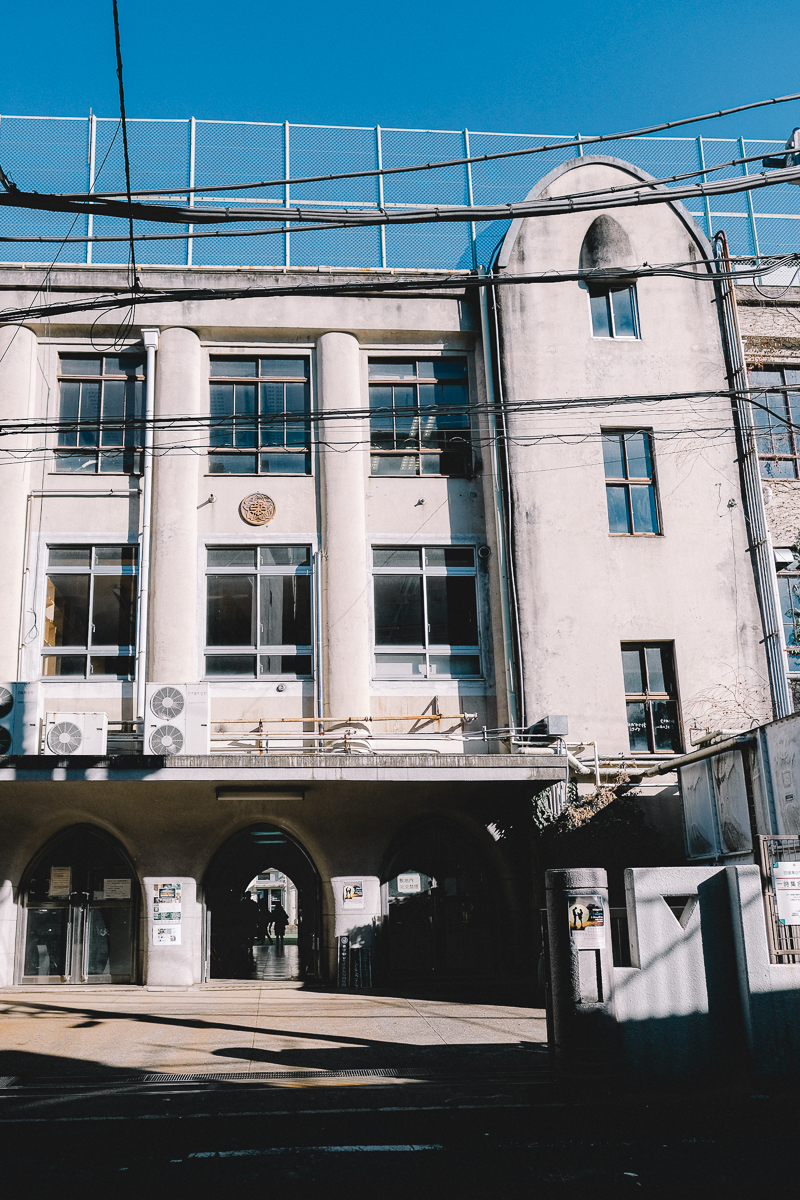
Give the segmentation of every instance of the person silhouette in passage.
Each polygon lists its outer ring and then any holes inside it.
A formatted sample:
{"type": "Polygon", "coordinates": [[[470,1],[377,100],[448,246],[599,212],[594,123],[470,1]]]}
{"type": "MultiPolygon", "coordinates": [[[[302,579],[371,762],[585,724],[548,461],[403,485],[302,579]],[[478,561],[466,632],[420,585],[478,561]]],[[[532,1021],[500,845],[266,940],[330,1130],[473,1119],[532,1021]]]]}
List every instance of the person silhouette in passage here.
{"type": "Polygon", "coordinates": [[[284,944],[285,931],[289,921],[288,915],[282,905],[279,903],[272,908],[271,917],[271,921],[275,935],[276,946],[282,948],[284,944]]]}

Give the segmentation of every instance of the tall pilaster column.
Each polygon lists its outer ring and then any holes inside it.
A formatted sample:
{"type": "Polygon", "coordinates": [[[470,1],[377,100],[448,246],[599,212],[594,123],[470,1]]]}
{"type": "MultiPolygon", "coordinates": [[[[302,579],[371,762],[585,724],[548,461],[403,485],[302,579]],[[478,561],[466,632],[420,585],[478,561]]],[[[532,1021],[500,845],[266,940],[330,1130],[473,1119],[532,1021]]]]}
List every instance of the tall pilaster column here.
{"type": "MultiPolygon", "coordinates": [[[[198,674],[196,628],[198,574],[197,551],[198,460],[196,454],[181,450],[169,451],[169,445],[182,440],[181,429],[156,429],[153,477],[153,495],[149,678],[158,682],[196,681],[198,674]]],[[[197,335],[189,329],[174,327],[162,331],[159,344],[156,382],[155,417],[200,414],[206,410],[202,349],[197,335]]]]}
{"type": "MultiPolygon", "coordinates": [[[[324,715],[345,720],[362,719],[369,714],[371,661],[370,644],[370,576],[366,526],[365,488],[368,476],[367,422],[361,419],[339,418],[321,421],[320,439],[323,576],[323,617],[324,715]]],[[[321,335],[316,346],[321,413],[362,408],[359,343],[350,333],[332,332],[321,335]]]]}
{"type": "MultiPolygon", "coordinates": [[[[25,563],[25,525],[28,470],[25,457],[15,462],[9,453],[3,453],[0,465],[0,607],[5,615],[0,624],[0,680],[13,681],[17,680],[20,630],[21,601],[25,563]]],[[[5,326],[0,329],[0,421],[24,419],[32,415],[34,408],[37,350],[37,336],[25,327],[5,326]]],[[[29,443],[26,436],[3,437],[2,451],[24,450],[29,443]]]]}

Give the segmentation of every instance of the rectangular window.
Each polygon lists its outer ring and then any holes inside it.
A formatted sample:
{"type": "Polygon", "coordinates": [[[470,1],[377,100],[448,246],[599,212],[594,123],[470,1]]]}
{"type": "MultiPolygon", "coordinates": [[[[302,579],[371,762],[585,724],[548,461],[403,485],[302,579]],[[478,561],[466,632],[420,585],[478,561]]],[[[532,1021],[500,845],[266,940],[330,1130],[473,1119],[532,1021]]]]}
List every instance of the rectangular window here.
{"type": "Polygon", "coordinates": [[[761,464],[761,477],[772,479],[795,479],[800,477],[800,429],[794,427],[800,425],[800,370],[776,367],[750,372],[749,379],[754,388],[779,388],[783,390],[771,392],[753,392],[753,399],[758,403],[751,406],[756,433],[756,445],[761,464]]]}
{"type": "Polygon", "coordinates": [[[588,286],[593,337],[639,339],[638,317],[635,286],[623,287],[612,287],[594,284],[588,286]]]}
{"type": "Polygon", "coordinates": [[[59,387],[60,405],[55,468],[57,472],[102,473],[137,473],[141,471],[141,449],[144,443],[143,414],[144,373],[145,360],[140,352],[109,355],[63,354],[59,356],[59,387]]]}
{"type": "Polygon", "coordinates": [[[780,574],[777,578],[781,606],[783,627],[787,653],[787,669],[790,674],[800,674],[800,574],[780,574]]]}
{"type": "Polygon", "coordinates": [[[610,534],[653,535],[661,533],[656,499],[652,441],[652,436],[648,431],[636,430],[632,431],[602,431],[602,439],[606,484],[606,493],[610,534]]]}
{"type": "Polygon", "coordinates": [[[258,474],[310,474],[311,468],[310,385],[309,360],[305,358],[271,357],[211,358],[209,473],[258,474]]]}
{"type": "Polygon", "coordinates": [[[475,553],[472,547],[373,547],[373,568],[375,637],[375,678],[380,679],[468,678],[481,676],[476,580],[475,553]]]}
{"type": "Polygon", "coordinates": [[[205,667],[207,677],[281,677],[291,679],[312,678],[312,571],[310,546],[209,547],[207,551],[207,611],[205,667]]]}
{"type": "Polygon", "coordinates": [[[424,475],[469,476],[472,472],[469,403],[466,359],[443,358],[399,360],[374,359],[369,361],[369,380],[371,471],[373,475],[419,476],[424,475]]]}
{"type": "Polygon", "coordinates": [[[678,713],[677,692],[672,643],[622,643],[622,654],[630,748],[633,753],[678,753],[683,748],[678,713]]]}
{"type": "Polygon", "coordinates": [[[80,678],[112,677],[131,680],[135,674],[135,660],[138,547],[129,545],[49,547],[44,629],[42,674],[46,677],[70,676],[80,678]]]}

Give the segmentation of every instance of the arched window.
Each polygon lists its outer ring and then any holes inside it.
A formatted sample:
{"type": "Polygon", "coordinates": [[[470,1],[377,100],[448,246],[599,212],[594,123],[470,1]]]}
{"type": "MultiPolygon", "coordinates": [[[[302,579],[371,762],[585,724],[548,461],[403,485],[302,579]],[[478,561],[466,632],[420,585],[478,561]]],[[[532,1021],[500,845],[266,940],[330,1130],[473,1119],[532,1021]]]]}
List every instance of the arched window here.
{"type": "MultiPolygon", "coordinates": [[[[636,339],[640,337],[635,285],[597,280],[584,284],[589,295],[593,337],[625,339],[636,339]]],[[[630,240],[625,230],[616,220],[604,214],[595,219],[585,235],[581,249],[579,265],[581,271],[599,270],[633,266],[634,258],[630,240]]]]}

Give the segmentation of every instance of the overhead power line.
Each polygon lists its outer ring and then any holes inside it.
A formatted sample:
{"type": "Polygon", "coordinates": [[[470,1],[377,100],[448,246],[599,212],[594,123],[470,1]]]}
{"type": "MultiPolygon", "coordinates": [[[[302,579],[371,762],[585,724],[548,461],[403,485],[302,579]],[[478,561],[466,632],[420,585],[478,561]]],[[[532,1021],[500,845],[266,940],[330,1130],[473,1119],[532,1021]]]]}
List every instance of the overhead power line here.
{"type": "Polygon", "coordinates": [[[736,260],[742,266],[733,272],[715,271],[711,260],[668,264],[559,272],[551,271],[528,274],[503,273],[496,275],[463,274],[453,275],[391,277],[365,281],[338,281],[220,289],[210,288],[186,289],[126,289],[32,307],[0,310],[0,320],[9,323],[49,318],[69,314],[126,307],[135,300],[136,306],[215,300],[258,299],[283,296],[381,297],[400,294],[412,299],[435,297],[444,293],[452,294],[488,286],[509,286],[574,282],[626,285],[641,279],[670,277],[698,281],[714,282],[726,279],[738,282],[767,275],[782,268],[800,266],[800,253],[791,255],[749,257],[736,260]]]}
{"type": "MultiPolygon", "coordinates": [[[[692,117],[679,119],[628,131],[574,138],[540,146],[405,166],[373,169],[361,171],[233,184],[170,188],[133,192],[137,196],[172,195],[184,195],[234,190],[255,189],[276,186],[288,186],[410,173],[526,156],[559,150],[600,144],[611,141],[636,138],[753,109],[799,100],[800,93],[776,98],[772,98],[692,117]]],[[[93,193],[109,197],[118,196],[122,193],[93,193]]],[[[66,194],[73,198],[80,198],[83,194],[66,194]]]]}

